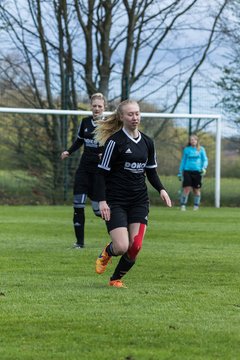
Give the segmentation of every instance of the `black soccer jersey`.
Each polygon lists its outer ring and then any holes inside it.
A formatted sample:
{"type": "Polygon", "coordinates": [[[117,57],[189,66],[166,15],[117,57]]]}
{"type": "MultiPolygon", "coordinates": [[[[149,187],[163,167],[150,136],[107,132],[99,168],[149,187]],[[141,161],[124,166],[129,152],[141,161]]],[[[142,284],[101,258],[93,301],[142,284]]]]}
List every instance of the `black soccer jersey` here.
{"type": "Polygon", "coordinates": [[[101,161],[99,165],[100,173],[105,174],[106,192],[106,199],[109,203],[128,204],[141,204],[144,202],[148,201],[147,187],[145,181],[146,176],[145,172],[148,168],[152,169],[157,167],[154,144],[152,140],[140,131],[137,139],[132,138],[123,128],[111,136],[107,141],[105,145],[101,161]]]}
{"type": "Polygon", "coordinates": [[[78,149],[84,144],[84,149],[82,155],[80,165],[84,165],[85,169],[90,172],[97,172],[97,166],[99,162],[99,154],[103,152],[103,147],[100,147],[98,142],[95,141],[94,136],[94,132],[96,125],[94,121],[92,116],[87,117],[82,120],[78,130],[77,140],[74,143],[68,150],[70,154],[78,149]]]}

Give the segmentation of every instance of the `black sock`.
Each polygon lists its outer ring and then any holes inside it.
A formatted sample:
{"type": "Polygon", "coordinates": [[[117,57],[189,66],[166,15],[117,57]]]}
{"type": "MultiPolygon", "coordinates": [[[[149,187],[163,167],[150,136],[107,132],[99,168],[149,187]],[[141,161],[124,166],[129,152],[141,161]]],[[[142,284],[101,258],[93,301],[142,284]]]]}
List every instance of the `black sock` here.
{"type": "Polygon", "coordinates": [[[127,254],[124,254],[120,259],[118,264],[115,270],[113,275],[111,276],[111,280],[117,280],[122,278],[132,267],[135,263],[135,261],[128,258],[127,254]]]}
{"type": "Polygon", "coordinates": [[[106,247],[106,251],[109,256],[116,256],[113,251],[112,242],[106,247]]]}
{"type": "Polygon", "coordinates": [[[73,221],[75,234],[77,242],[80,246],[83,246],[84,244],[84,231],[85,219],[85,215],[84,208],[74,208],[74,212],[73,221]]]}

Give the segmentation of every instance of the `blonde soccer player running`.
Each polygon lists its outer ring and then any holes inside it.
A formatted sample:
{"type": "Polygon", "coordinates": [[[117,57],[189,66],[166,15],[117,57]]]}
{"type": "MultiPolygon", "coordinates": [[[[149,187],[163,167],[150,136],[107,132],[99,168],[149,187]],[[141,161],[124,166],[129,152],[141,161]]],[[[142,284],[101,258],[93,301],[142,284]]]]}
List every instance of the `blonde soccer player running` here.
{"type": "Polygon", "coordinates": [[[172,206],[169,196],[161,182],[156,170],[157,166],[154,144],[152,140],[138,129],[140,123],[141,117],[139,105],[136,101],[130,100],[126,100],[119,105],[115,113],[105,119],[105,121],[99,121],[95,132],[97,141],[101,144],[105,144],[101,160],[99,164],[98,190],[98,196],[100,212],[102,217],[105,221],[110,237],[110,242],[102,251],[96,261],[96,273],[101,274],[104,272],[111,257],[121,256],[119,261],[109,281],[109,285],[118,288],[125,286],[122,280],[123,276],[130,270],[135,263],[138,254],[141,249],[148,221],[149,203],[147,188],[145,180],[147,176],[150,183],[159,193],[162,199],[168,207],[172,206]]]}

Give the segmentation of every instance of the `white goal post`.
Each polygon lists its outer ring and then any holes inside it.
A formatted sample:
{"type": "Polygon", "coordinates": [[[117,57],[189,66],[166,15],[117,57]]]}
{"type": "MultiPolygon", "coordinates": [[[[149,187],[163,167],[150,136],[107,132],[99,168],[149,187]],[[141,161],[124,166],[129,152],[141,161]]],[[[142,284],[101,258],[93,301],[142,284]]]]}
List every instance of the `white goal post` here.
{"type": "MultiPolygon", "coordinates": [[[[149,118],[149,117],[153,118],[186,119],[214,119],[216,122],[216,142],[215,173],[215,207],[220,209],[220,194],[221,162],[221,124],[222,116],[219,114],[190,114],[168,113],[159,113],[145,112],[141,112],[141,117],[149,118]]],[[[6,113],[27,114],[62,115],[74,115],[83,116],[90,115],[93,113],[91,111],[75,110],[68,110],[46,109],[24,108],[18,108],[0,107],[0,113],[6,113]]],[[[108,115],[113,112],[106,112],[103,114],[108,115]]]]}

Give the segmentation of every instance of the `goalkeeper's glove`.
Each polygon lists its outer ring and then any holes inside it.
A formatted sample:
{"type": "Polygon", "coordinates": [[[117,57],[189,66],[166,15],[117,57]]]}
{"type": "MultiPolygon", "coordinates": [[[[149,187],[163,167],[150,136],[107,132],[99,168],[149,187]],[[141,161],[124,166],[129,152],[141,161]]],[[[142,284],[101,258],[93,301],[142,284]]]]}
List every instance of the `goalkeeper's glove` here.
{"type": "Polygon", "coordinates": [[[177,176],[179,181],[182,181],[182,174],[180,173],[179,172],[177,176]]]}
{"type": "Polygon", "coordinates": [[[201,172],[201,175],[204,176],[205,176],[206,172],[206,169],[204,167],[201,172]]]}

